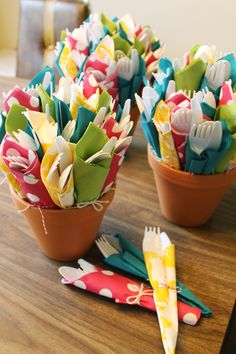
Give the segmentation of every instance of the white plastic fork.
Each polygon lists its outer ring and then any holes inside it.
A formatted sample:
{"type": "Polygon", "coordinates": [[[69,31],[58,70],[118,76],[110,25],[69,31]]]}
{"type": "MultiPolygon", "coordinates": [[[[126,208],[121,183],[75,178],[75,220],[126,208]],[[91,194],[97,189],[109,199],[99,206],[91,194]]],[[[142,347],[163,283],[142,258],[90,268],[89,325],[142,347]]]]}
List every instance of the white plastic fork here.
{"type": "Polygon", "coordinates": [[[130,59],[126,57],[122,58],[117,62],[117,65],[118,75],[124,79],[129,80],[132,78],[133,74],[132,70],[131,63],[130,59]]]}
{"type": "Polygon", "coordinates": [[[191,149],[197,153],[199,155],[205,150],[206,150],[210,142],[212,133],[212,126],[210,125],[205,125],[201,124],[197,126],[196,124],[193,124],[190,131],[189,137],[189,141],[191,149]]]}
{"type": "Polygon", "coordinates": [[[220,60],[213,64],[208,66],[205,75],[206,81],[209,87],[210,87],[214,90],[221,86],[223,82],[227,81],[230,77],[230,72],[231,68],[230,67],[230,63],[226,60],[220,60]]]}
{"type": "Polygon", "coordinates": [[[120,253],[116,248],[111,245],[104,235],[102,235],[99,239],[95,240],[95,242],[100,251],[106,259],[107,258],[114,254],[118,254],[120,253]]]}
{"type": "Polygon", "coordinates": [[[206,126],[206,127],[210,126],[212,127],[210,140],[208,144],[207,148],[212,151],[218,151],[219,148],[221,144],[223,132],[222,125],[220,121],[207,121],[203,123],[202,122],[202,126],[206,126]]]}

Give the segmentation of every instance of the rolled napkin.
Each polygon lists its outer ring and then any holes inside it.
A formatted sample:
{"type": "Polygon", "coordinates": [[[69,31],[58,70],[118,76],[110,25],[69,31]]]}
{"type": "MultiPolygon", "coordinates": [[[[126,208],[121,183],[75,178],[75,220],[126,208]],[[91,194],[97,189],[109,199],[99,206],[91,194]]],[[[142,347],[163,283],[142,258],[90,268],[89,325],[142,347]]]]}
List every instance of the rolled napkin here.
{"type": "MultiPolygon", "coordinates": [[[[119,269],[123,271],[139,277],[147,281],[148,280],[148,276],[145,264],[143,253],[131,242],[127,238],[120,234],[116,234],[112,235],[102,235],[96,242],[97,246],[104,257],[104,262],[109,265],[119,269]]],[[[203,317],[210,317],[212,314],[211,310],[198,299],[183,283],[177,280],[177,286],[179,290],[177,294],[177,299],[193,307],[200,309],[203,317]]]]}
{"type": "MultiPolygon", "coordinates": [[[[109,270],[105,270],[88,262],[83,259],[79,259],[78,261],[80,268],[77,269],[72,267],[65,266],[59,267],[59,272],[63,278],[61,283],[75,286],[82,289],[114,300],[117,304],[137,305],[152,311],[156,311],[153,296],[153,290],[142,284],[120,275],[109,270]]],[[[179,320],[191,325],[196,323],[200,318],[201,312],[199,309],[195,309],[190,306],[178,301],[178,312],[179,320]],[[195,323],[191,320],[195,318],[195,323]]]]}
{"type": "Polygon", "coordinates": [[[165,351],[166,354],[175,353],[175,351],[178,333],[178,323],[177,300],[176,274],[175,269],[175,259],[174,246],[170,241],[166,233],[158,231],[154,228],[145,228],[143,243],[143,252],[149,280],[154,292],[154,300],[159,323],[160,327],[162,340],[165,351]]]}
{"type": "Polygon", "coordinates": [[[36,206],[43,207],[51,208],[55,207],[55,206],[45,186],[42,181],[40,173],[40,163],[39,159],[37,155],[34,151],[25,149],[14,139],[10,136],[6,135],[2,142],[1,148],[1,152],[3,160],[10,172],[14,175],[20,186],[23,194],[28,200],[32,204],[36,206]]]}
{"type": "Polygon", "coordinates": [[[46,152],[43,158],[41,165],[41,172],[42,180],[55,204],[61,208],[65,208],[72,207],[75,201],[74,198],[74,184],[73,173],[74,151],[74,144],[67,143],[62,136],[56,136],[55,141],[46,152]]]}

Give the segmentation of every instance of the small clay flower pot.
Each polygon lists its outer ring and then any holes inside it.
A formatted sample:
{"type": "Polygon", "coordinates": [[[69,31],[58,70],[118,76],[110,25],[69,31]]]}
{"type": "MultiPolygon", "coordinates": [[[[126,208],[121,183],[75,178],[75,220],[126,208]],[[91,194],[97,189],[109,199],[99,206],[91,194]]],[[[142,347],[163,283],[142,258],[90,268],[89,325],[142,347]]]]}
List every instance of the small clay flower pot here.
{"type": "Polygon", "coordinates": [[[11,189],[12,198],[18,210],[24,215],[30,226],[35,236],[42,251],[50,258],[55,260],[64,261],[74,260],[84,256],[87,253],[94,243],[106,210],[109,206],[114,196],[114,189],[112,189],[100,198],[100,208],[98,204],[96,209],[91,204],[82,208],[54,209],[41,208],[33,206],[26,201],[22,199],[11,189]]]}
{"type": "Polygon", "coordinates": [[[222,199],[226,191],[236,178],[236,169],[230,171],[225,173],[210,175],[196,175],[174,169],[159,161],[149,146],[148,147],[148,160],[154,174],[158,194],[159,198],[161,211],[165,218],[173,223],[182,226],[199,226],[207,222],[222,199]]]}

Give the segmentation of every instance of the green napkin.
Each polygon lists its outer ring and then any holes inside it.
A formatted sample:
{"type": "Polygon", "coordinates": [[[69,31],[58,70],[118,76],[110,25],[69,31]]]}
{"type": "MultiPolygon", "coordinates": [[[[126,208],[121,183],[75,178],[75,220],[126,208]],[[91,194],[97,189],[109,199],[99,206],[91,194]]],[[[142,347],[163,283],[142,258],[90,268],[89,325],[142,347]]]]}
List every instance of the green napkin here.
{"type": "MultiPolygon", "coordinates": [[[[45,67],[35,75],[28,85],[27,88],[33,87],[37,87],[35,86],[38,85],[42,84],[44,77],[47,71],[51,73],[51,77],[52,87],[53,93],[55,90],[55,74],[53,68],[47,66],[45,67]]],[[[50,84],[46,87],[46,91],[50,96],[50,89],[51,91],[50,84]]]]}
{"type": "Polygon", "coordinates": [[[62,101],[55,96],[53,95],[54,106],[55,110],[55,119],[58,125],[58,135],[60,135],[67,124],[68,122],[72,120],[72,118],[68,105],[63,101],[62,101]]]}
{"type": "Polygon", "coordinates": [[[81,137],[82,137],[86,130],[90,122],[93,122],[95,115],[93,112],[86,108],[82,106],[80,106],[78,110],[78,113],[76,121],[75,130],[70,140],[70,142],[75,143],[77,143],[81,137]]]}
{"type": "Polygon", "coordinates": [[[53,99],[51,98],[41,84],[40,86],[39,84],[38,89],[39,95],[41,100],[42,110],[42,112],[46,113],[46,104],[48,104],[50,112],[50,116],[55,120],[56,120],[55,109],[55,107],[53,99]]]}
{"type": "Polygon", "coordinates": [[[235,103],[231,103],[231,104],[222,105],[217,107],[216,113],[214,119],[215,120],[224,120],[226,123],[228,128],[232,134],[236,133],[236,105],[235,103]]]}
{"type": "Polygon", "coordinates": [[[207,175],[215,173],[215,168],[224,156],[230,147],[232,142],[232,137],[224,121],[221,121],[223,131],[222,140],[220,147],[218,151],[212,151],[208,149],[204,150],[200,155],[193,151],[190,146],[189,139],[187,140],[186,149],[186,162],[185,171],[190,172],[196,174],[205,174],[207,175]]]}
{"type": "Polygon", "coordinates": [[[100,16],[101,22],[103,26],[108,28],[108,32],[111,36],[112,35],[118,31],[118,25],[114,22],[106,17],[104,13],[101,13],[101,18],[100,16]]]}
{"type": "Polygon", "coordinates": [[[145,51],[145,47],[143,43],[136,37],[135,37],[134,41],[133,48],[137,50],[140,55],[142,55],[145,51]]]}
{"type": "Polygon", "coordinates": [[[0,112],[0,145],[6,133],[5,128],[5,124],[6,118],[3,114],[3,113],[0,112]]]}
{"type": "MultiPolygon", "coordinates": [[[[121,253],[112,254],[112,255],[104,259],[104,262],[123,271],[147,280],[148,280],[148,277],[142,252],[127,239],[120,234],[111,235],[118,241],[121,249],[121,253]]],[[[178,300],[179,300],[193,307],[201,309],[202,313],[202,316],[207,317],[211,316],[212,314],[211,310],[202,303],[184,284],[177,280],[177,286],[181,288],[181,292],[177,294],[178,300]]]]}
{"type": "Polygon", "coordinates": [[[6,132],[13,136],[14,138],[14,132],[18,132],[18,130],[21,130],[27,132],[25,133],[30,133],[31,131],[30,123],[27,119],[22,113],[23,112],[27,111],[27,108],[18,104],[12,104],[6,118],[5,125],[6,132]]]}
{"type": "Polygon", "coordinates": [[[130,52],[131,46],[128,41],[123,38],[117,33],[116,34],[112,36],[114,42],[115,50],[119,50],[123,52],[128,56],[130,52]]]}
{"type": "Polygon", "coordinates": [[[33,130],[30,123],[29,122],[23,113],[27,111],[26,107],[16,104],[12,104],[10,110],[7,115],[5,122],[5,126],[6,132],[14,137],[14,132],[19,132],[17,131],[21,130],[28,134],[35,141],[39,148],[35,151],[38,155],[40,160],[42,160],[43,155],[43,151],[40,143],[36,134],[33,130]]]}
{"type": "Polygon", "coordinates": [[[226,171],[227,167],[228,167],[230,162],[236,155],[236,134],[235,132],[232,136],[232,142],[229,148],[226,152],[224,156],[222,157],[218,163],[215,168],[215,171],[218,173],[222,173],[226,171]]]}
{"type": "Polygon", "coordinates": [[[198,91],[200,86],[206,69],[206,65],[203,61],[203,60],[199,58],[200,59],[193,59],[189,65],[176,72],[174,75],[175,80],[176,84],[176,91],[181,90],[179,89],[185,90],[198,91]]]}
{"type": "Polygon", "coordinates": [[[101,150],[108,140],[108,138],[102,129],[90,122],[88,127],[85,132],[83,136],[75,146],[74,165],[74,179],[76,198],[77,202],[87,202],[95,200],[99,198],[101,190],[104,184],[106,178],[109,172],[109,168],[111,163],[111,158],[97,163],[89,163],[85,162],[88,158],[97,152],[101,150]]]}
{"type": "Polygon", "coordinates": [[[195,55],[198,50],[201,46],[200,44],[197,44],[190,50],[189,55],[190,62],[193,61],[195,55]]]}
{"type": "Polygon", "coordinates": [[[108,111],[108,108],[109,110],[110,104],[112,99],[110,94],[105,90],[100,94],[98,103],[97,112],[101,109],[99,108],[106,107],[108,111]]]}

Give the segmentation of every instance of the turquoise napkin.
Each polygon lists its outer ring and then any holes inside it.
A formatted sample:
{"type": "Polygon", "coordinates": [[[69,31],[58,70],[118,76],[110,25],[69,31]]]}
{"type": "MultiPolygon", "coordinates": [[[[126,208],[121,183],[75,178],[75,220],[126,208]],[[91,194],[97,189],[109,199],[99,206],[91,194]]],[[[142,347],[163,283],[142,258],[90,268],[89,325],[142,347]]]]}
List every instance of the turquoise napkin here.
{"type": "Polygon", "coordinates": [[[75,143],[77,143],[83,135],[85,132],[90,122],[94,122],[93,121],[95,117],[95,113],[94,113],[88,109],[82,106],[80,106],[78,110],[78,113],[76,121],[75,130],[70,140],[70,142],[75,143]]]}
{"type": "MultiPolygon", "coordinates": [[[[55,90],[55,74],[53,68],[47,66],[42,69],[42,70],[37,73],[29,83],[27,87],[28,88],[32,87],[33,85],[34,87],[37,85],[42,84],[44,77],[47,71],[51,73],[51,77],[52,87],[53,93],[55,90]]],[[[49,84],[46,88],[46,91],[49,96],[50,94],[50,82],[49,84]]]]}
{"type": "Polygon", "coordinates": [[[224,156],[226,152],[230,147],[232,143],[232,137],[230,132],[227,127],[226,123],[224,121],[220,121],[222,125],[223,131],[222,141],[220,146],[219,151],[215,152],[208,149],[204,151],[199,155],[191,149],[189,139],[187,139],[186,150],[186,162],[185,171],[190,172],[196,174],[205,174],[207,175],[215,173],[215,168],[220,161],[224,156]]]}
{"type": "Polygon", "coordinates": [[[160,156],[161,158],[158,133],[154,124],[152,120],[147,121],[144,113],[142,113],[141,116],[142,118],[141,125],[145,135],[148,142],[151,146],[159,158],[160,156]]]}
{"type": "MultiPolygon", "coordinates": [[[[147,280],[148,277],[142,252],[135,246],[126,238],[120,234],[112,235],[118,242],[122,251],[118,254],[114,254],[104,259],[104,262],[110,265],[123,271],[147,280]]],[[[201,309],[202,313],[202,316],[207,317],[211,316],[212,314],[211,310],[200,301],[184,284],[177,280],[177,286],[181,288],[181,292],[177,294],[179,300],[193,307],[201,309]]]]}
{"type": "Polygon", "coordinates": [[[54,106],[55,112],[55,119],[58,125],[58,135],[61,135],[62,132],[68,122],[72,120],[72,118],[68,105],[63,101],[62,101],[55,96],[53,95],[54,106]]]}
{"type": "Polygon", "coordinates": [[[5,128],[5,124],[6,118],[3,114],[3,113],[0,112],[0,145],[6,133],[5,128]]]}

